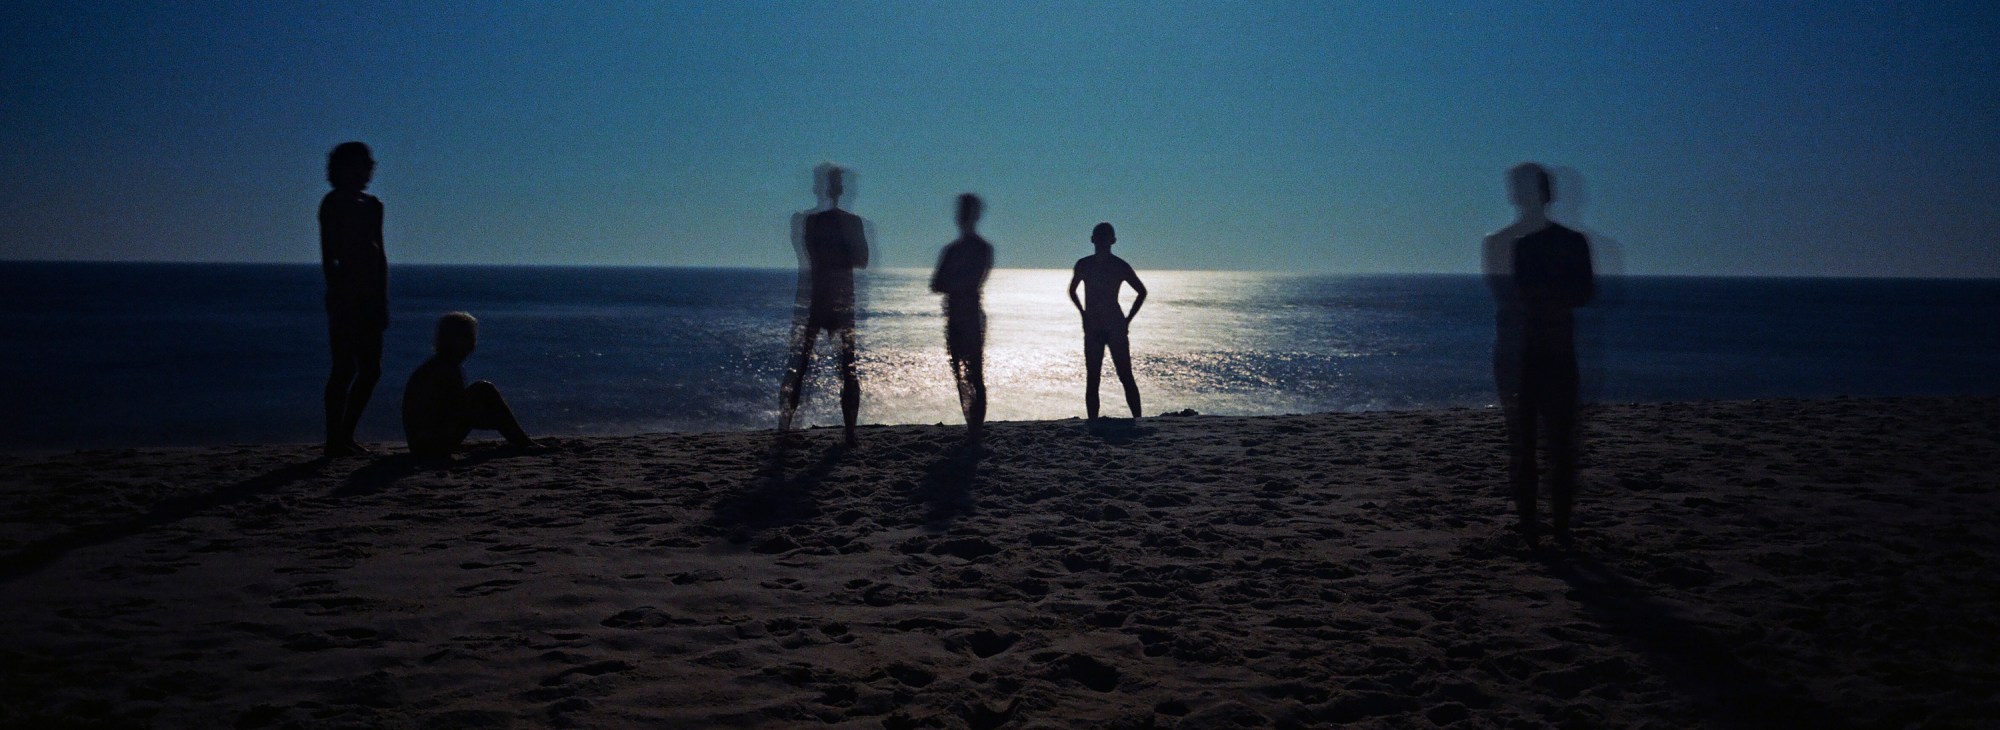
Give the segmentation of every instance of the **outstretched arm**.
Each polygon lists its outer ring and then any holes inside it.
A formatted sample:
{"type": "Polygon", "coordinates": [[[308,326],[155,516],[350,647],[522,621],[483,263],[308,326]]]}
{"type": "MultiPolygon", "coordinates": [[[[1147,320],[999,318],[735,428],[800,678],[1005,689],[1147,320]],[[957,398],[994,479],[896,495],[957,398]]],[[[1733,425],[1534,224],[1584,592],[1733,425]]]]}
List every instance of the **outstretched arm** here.
{"type": "Polygon", "coordinates": [[[1126,320],[1128,323],[1137,315],[1147,298],[1147,289],[1133,270],[1127,267],[1125,282],[1132,286],[1137,295],[1130,310],[1126,316],[1126,320]]]}

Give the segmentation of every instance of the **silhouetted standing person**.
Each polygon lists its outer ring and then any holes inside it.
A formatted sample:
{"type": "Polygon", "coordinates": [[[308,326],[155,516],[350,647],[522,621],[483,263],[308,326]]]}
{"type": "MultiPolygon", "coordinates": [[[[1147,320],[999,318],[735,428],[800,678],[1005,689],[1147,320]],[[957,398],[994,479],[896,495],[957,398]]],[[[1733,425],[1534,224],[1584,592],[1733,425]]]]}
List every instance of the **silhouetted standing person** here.
{"type": "Polygon", "coordinates": [[[800,250],[803,269],[800,285],[808,289],[806,318],[795,341],[793,356],[781,389],[780,432],[789,430],[802,395],[816,339],[822,331],[835,338],[839,349],[839,369],[842,382],[841,397],[845,445],[855,446],[861,387],[856,372],[855,294],[854,271],[868,266],[869,254],[863,219],[838,207],[844,191],[844,170],[827,164],[817,171],[824,207],[795,218],[795,244],[800,250]]]}
{"type": "Polygon", "coordinates": [[[983,202],[975,195],[965,194],[958,197],[956,218],[960,237],[943,249],[930,284],[931,292],[945,294],[944,303],[946,346],[963,413],[968,426],[967,439],[975,444],[981,439],[986,408],[986,395],[983,379],[983,350],[985,321],[981,299],[983,285],[992,267],[994,254],[992,246],[974,231],[983,210],[983,202]]]}
{"type": "Polygon", "coordinates": [[[1588,303],[1594,295],[1594,274],[1587,237],[1547,218],[1547,207],[1555,197],[1549,173],[1539,165],[1526,163],[1509,170],[1510,195],[1520,214],[1512,224],[1485,239],[1486,277],[1497,303],[1495,363],[1496,384],[1508,424],[1510,447],[1509,473],[1521,530],[1532,542],[1536,534],[1536,494],[1539,480],[1536,453],[1538,432],[1546,434],[1550,479],[1552,527],[1557,540],[1568,541],[1576,478],[1579,376],[1575,346],[1574,309],[1588,303]]]}
{"type": "Polygon", "coordinates": [[[406,383],[402,406],[403,424],[410,452],[420,455],[445,455],[462,443],[473,429],[498,430],[515,448],[526,448],[533,445],[496,387],[488,381],[477,381],[469,386],[464,383],[463,363],[477,347],[477,320],[467,312],[453,312],[440,317],[434,332],[434,354],[417,368],[406,383]]]}
{"type": "Polygon", "coordinates": [[[1106,221],[1094,226],[1091,238],[1097,252],[1076,261],[1068,288],[1069,297],[1082,316],[1087,376],[1085,396],[1088,418],[1098,419],[1100,372],[1105,348],[1109,349],[1134,420],[1142,416],[1139,391],[1131,369],[1128,334],[1130,320],[1137,315],[1147,296],[1147,290],[1130,265],[1109,251],[1116,240],[1114,227],[1106,221]],[[1129,313],[1122,310],[1119,301],[1119,291],[1122,284],[1129,284],[1137,295],[1129,313]],[[1077,286],[1084,285],[1085,294],[1082,300],[1077,299],[1077,286]]]}
{"type": "Polygon", "coordinates": [[[360,142],[345,142],[334,148],[328,157],[327,174],[333,189],[323,198],[318,215],[332,366],[324,391],[326,437],[325,454],[335,456],[367,452],[353,439],[356,426],[380,377],[383,334],[388,325],[387,266],[383,240],[383,204],[365,191],[376,165],[368,147],[360,142]]]}

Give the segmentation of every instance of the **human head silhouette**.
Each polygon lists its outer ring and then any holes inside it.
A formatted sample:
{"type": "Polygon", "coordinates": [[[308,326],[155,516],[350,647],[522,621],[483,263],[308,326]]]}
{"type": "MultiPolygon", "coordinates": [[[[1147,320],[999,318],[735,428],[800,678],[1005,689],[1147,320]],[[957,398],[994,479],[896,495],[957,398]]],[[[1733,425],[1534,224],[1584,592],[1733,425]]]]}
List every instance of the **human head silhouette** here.
{"type": "Polygon", "coordinates": [[[1101,248],[1107,248],[1116,242],[1115,230],[1111,223],[1105,222],[1100,222],[1093,229],[1091,236],[1091,242],[1101,248]]]}
{"type": "Polygon", "coordinates": [[[832,163],[823,163],[815,168],[815,193],[828,208],[837,208],[845,190],[845,178],[849,175],[845,169],[832,163]]]}
{"type": "Polygon", "coordinates": [[[440,356],[453,360],[463,360],[473,352],[476,347],[477,333],[477,320],[467,312],[457,311],[443,315],[437,322],[434,333],[434,352],[440,356]]]}
{"type": "Polygon", "coordinates": [[[332,186],[338,189],[360,190],[365,188],[372,178],[372,172],[376,164],[368,146],[359,141],[349,141],[337,145],[329,154],[327,164],[327,179],[332,186]]]}
{"type": "Polygon", "coordinates": [[[1543,213],[1554,199],[1551,177],[1548,171],[1541,165],[1531,162],[1526,162],[1511,168],[1508,174],[1509,192],[1512,203],[1524,212],[1543,213]]]}
{"type": "Polygon", "coordinates": [[[983,201],[977,196],[970,193],[959,195],[957,202],[956,220],[962,232],[968,234],[972,232],[983,212],[983,201]]]}

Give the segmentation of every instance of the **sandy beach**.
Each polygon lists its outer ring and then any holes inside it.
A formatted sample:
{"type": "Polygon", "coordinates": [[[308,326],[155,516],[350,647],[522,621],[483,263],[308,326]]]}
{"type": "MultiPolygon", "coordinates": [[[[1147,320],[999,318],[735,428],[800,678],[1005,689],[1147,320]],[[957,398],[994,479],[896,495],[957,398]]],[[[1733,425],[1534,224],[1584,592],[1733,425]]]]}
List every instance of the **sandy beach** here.
{"type": "Polygon", "coordinates": [[[2000,713],[2000,397],[1614,404],[1589,412],[1575,547],[1531,549],[1509,532],[1501,417],[1493,409],[1258,417],[1161,417],[1095,433],[1079,421],[994,423],[984,455],[956,450],[959,426],[864,427],[859,450],[838,450],[838,430],[813,430],[776,458],[769,432],[574,438],[526,455],[481,443],[447,463],[413,461],[385,443],[377,456],[324,460],[307,444],[120,450],[0,459],[0,727],[492,727],[1213,728],[1236,727],[1980,727],[2000,713]]]}

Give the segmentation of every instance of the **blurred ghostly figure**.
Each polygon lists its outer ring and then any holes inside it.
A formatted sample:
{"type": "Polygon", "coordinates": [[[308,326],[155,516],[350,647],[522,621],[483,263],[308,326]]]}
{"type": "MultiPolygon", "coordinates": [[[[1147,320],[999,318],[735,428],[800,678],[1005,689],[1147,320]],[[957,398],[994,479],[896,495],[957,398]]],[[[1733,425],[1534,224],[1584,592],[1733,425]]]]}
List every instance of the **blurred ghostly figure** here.
{"type": "Polygon", "coordinates": [[[1592,301],[1595,279],[1587,237],[1546,217],[1554,192],[1549,173],[1540,165],[1524,162],[1508,172],[1511,201],[1520,212],[1515,222],[1485,238],[1483,254],[1486,279],[1497,304],[1494,368],[1499,397],[1509,425],[1510,475],[1521,531],[1533,542],[1536,536],[1537,431],[1547,433],[1553,532],[1559,541],[1567,542],[1576,480],[1578,381],[1574,309],[1592,301]]]}
{"type": "Polygon", "coordinates": [[[967,441],[976,444],[981,439],[986,408],[986,394],[983,382],[983,350],[985,321],[981,299],[981,290],[993,264],[994,253],[991,245],[974,231],[983,209],[983,202],[976,195],[964,194],[958,197],[956,219],[960,236],[942,250],[930,284],[931,292],[945,294],[944,305],[947,350],[963,413],[968,426],[967,441]]]}
{"type": "Polygon", "coordinates": [[[1131,266],[1110,251],[1117,239],[1113,225],[1102,221],[1094,227],[1091,237],[1096,253],[1076,261],[1067,294],[1082,317],[1086,363],[1086,407],[1088,419],[1095,421],[1099,415],[1099,393],[1100,373],[1105,350],[1109,349],[1133,419],[1141,418],[1142,412],[1139,391],[1131,369],[1128,334],[1130,321],[1139,311],[1147,297],[1147,290],[1131,266]],[[1134,289],[1137,296],[1129,312],[1122,311],[1118,298],[1120,286],[1128,284],[1134,289]],[[1085,288],[1084,298],[1079,300],[1076,290],[1080,284],[1085,288]]]}
{"type": "Polygon", "coordinates": [[[800,261],[798,300],[805,306],[795,308],[792,356],[780,392],[780,435],[790,430],[802,395],[816,341],[822,331],[837,339],[845,444],[854,447],[861,389],[856,372],[855,293],[854,270],[867,267],[869,259],[865,222],[858,216],[838,208],[844,191],[845,170],[827,163],[815,169],[816,192],[822,201],[818,209],[793,216],[794,246],[800,261]]]}

